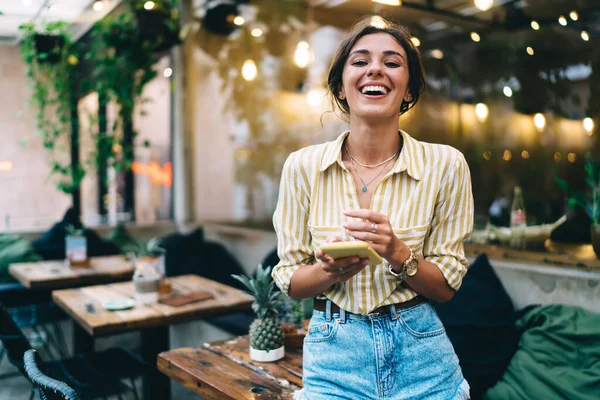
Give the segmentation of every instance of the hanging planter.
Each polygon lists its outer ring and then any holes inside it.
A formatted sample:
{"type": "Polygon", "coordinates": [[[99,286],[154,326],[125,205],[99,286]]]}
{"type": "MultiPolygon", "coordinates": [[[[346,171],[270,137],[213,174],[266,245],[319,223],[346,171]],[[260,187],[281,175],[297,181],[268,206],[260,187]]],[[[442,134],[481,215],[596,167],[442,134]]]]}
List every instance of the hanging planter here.
{"type": "Polygon", "coordinates": [[[57,35],[43,34],[37,33],[33,37],[38,62],[56,63],[60,61],[65,47],[66,42],[64,36],[57,35]]]}
{"type": "Polygon", "coordinates": [[[160,53],[180,44],[182,42],[179,35],[180,29],[178,16],[172,19],[171,13],[164,9],[151,10],[137,9],[135,13],[139,34],[141,39],[153,43],[155,51],[160,53]]]}

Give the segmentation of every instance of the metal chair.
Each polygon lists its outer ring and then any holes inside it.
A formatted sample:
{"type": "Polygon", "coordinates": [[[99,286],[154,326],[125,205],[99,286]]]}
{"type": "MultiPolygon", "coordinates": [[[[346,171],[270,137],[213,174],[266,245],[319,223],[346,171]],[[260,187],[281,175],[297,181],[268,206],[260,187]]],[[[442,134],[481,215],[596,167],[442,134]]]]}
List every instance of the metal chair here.
{"type": "MultiPolygon", "coordinates": [[[[48,376],[63,382],[77,391],[82,399],[89,399],[114,395],[120,399],[123,392],[131,391],[136,399],[139,399],[134,380],[145,372],[147,368],[147,364],[126,348],[114,347],[103,351],[79,354],[61,359],[44,362],[40,367],[48,376]],[[127,380],[130,384],[125,384],[122,380],[127,380]]],[[[0,339],[6,350],[9,361],[27,377],[23,361],[25,353],[31,348],[30,344],[19,328],[6,308],[0,303],[0,339]]],[[[34,394],[32,390],[32,399],[34,394]]]]}
{"type": "Polygon", "coordinates": [[[30,349],[24,353],[24,367],[26,375],[38,391],[41,400],[79,400],[81,399],[77,392],[64,382],[52,378],[44,374],[39,367],[42,364],[39,355],[36,350],[30,349]]]}

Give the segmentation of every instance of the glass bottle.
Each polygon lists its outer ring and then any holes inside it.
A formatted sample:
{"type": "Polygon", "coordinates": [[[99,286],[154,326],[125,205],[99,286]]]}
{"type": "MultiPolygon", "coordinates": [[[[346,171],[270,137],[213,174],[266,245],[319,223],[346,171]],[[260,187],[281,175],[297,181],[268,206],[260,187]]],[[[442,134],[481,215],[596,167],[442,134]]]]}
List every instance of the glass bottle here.
{"type": "Polygon", "coordinates": [[[522,190],[520,186],[515,186],[514,191],[514,196],[511,209],[510,220],[511,235],[510,246],[517,249],[526,249],[526,244],[525,231],[527,226],[526,221],[526,214],[522,190]]]}

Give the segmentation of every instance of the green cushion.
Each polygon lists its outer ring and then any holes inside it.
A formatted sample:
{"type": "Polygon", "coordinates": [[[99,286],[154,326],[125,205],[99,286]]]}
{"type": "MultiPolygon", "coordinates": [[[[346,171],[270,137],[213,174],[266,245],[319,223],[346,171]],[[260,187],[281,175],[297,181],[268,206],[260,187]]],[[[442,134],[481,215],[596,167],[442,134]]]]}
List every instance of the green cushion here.
{"type": "Polygon", "coordinates": [[[38,261],[42,259],[33,249],[30,243],[24,239],[14,235],[5,233],[0,235],[0,282],[13,282],[14,278],[9,274],[8,269],[9,265],[13,263],[38,261]]]}

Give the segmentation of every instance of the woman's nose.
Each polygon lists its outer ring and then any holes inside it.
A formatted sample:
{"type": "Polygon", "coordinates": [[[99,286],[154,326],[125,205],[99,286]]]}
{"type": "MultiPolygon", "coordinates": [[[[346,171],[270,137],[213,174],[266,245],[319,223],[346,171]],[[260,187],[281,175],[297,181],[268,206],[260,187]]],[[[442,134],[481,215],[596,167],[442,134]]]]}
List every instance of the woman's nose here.
{"type": "Polygon", "coordinates": [[[371,64],[367,74],[369,75],[367,76],[382,76],[383,74],[383,72],[381,64],[376,62],[371,63],[371,64]]]}

